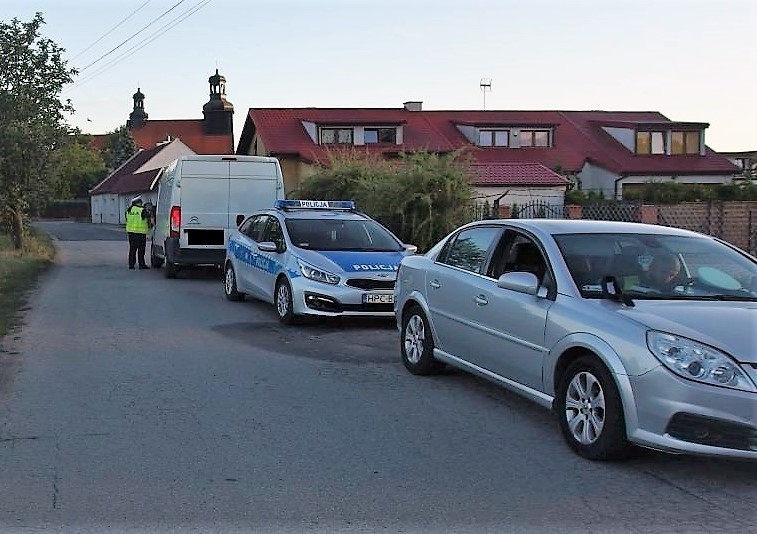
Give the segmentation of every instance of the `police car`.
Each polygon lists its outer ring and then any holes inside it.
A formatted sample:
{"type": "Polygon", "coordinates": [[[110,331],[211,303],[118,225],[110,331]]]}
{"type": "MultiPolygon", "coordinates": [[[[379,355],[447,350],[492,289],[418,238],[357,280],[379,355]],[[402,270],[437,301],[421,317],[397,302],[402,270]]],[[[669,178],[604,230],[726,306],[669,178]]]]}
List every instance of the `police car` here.
{"type": "Polygon", "coordinates": [[[356,209],[353,201],[277,200],[274,209],[257,212],[245,220],[230,234],[224,269],[224,290],[228,300],[243,300],[246,295],[275,304],[279,320],[286,325],[305,315],[333,316],[350,315],[393,316],[394,287],[400,260],[415,251],[415,246],[404,244],[382,225],[356,209]]]}

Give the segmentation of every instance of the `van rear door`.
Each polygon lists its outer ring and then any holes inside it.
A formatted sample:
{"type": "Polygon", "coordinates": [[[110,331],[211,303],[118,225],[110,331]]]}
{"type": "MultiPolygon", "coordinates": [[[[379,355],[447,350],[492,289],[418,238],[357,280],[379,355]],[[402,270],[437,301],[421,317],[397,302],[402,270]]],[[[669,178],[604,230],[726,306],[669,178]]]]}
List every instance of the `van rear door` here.
{"type": "Polygon", "coordinates": [[[229,228],[236,228],[238,219],[243,220],[253,212],[274,207],[275,199],[283,197],[283,186],[278,165],[275,161],[266,162],[262,161],[232,161],[230,167],[230,176],[228,194],[229,200],[228,219],[227,223],[229,228]]]}
{"type": "Polygon", "coordinates": [[[179,185],[179,193],[181,205],[182,229],[180,241],[180,248],[215,248],[225,246],[226,230],[228,223],[229,195],[228,191],[229,162],[194,160],[185,160],[182,164],[181,181],[179,185]]]}

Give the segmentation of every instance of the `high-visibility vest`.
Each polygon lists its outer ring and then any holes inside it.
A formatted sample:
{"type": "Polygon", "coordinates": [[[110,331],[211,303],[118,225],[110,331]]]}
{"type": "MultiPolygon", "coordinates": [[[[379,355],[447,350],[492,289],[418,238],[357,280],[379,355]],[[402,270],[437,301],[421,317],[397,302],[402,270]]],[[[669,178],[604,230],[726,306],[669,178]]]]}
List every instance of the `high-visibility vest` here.
{"type": "Polygon", "coordinates": [[[148,234],[148,220],[142,217],[143,211],[144,208],[139,206],[131,206],[126,212],[126,231],[129,233],[133,233],[148,234]]]}

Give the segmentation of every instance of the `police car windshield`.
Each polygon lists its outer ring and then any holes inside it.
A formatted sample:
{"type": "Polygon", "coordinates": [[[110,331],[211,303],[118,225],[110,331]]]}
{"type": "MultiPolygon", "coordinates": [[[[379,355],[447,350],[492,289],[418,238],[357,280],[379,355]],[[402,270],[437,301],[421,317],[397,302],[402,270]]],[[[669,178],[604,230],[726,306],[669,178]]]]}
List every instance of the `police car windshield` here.
{"type": "Polygon", "coordinates": [[[326,219],[287,219],[285,223],[293,245],[301,248],[315,250],[370,251],[397,251],[402,250],[401,244],[383,227],[374,221],[370,220],[326,219]]]}

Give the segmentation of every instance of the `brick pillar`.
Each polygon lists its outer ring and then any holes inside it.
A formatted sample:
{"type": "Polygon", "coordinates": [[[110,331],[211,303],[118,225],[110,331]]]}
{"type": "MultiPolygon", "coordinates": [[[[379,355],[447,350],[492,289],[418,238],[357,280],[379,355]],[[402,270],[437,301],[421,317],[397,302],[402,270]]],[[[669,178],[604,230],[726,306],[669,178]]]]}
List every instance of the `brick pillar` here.
{"type": "Polygon", "coordinates": [[[655,205],[641,205],[640,208],[639,218],[641,223],[654,224],[658,224],[658,207],[655,205]]]}
{"type": "Polygon", "coordinates": [[[499,205],[498,209],[498,213],[497,216],[502,219],[511,218],[512,214],[512,207],[508,205],[499,205]]]}
{"type": "Polygon", "coordinates": [[[567,215],[568,219],[582,219],[582,205],[567,205],[567,215]]]}

